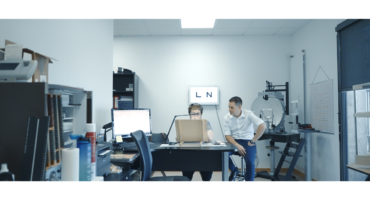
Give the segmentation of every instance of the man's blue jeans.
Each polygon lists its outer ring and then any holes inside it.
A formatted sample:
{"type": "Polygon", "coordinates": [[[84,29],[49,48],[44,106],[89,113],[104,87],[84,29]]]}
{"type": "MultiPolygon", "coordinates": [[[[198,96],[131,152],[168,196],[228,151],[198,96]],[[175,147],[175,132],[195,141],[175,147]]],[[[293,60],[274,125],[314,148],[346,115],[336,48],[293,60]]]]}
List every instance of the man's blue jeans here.
{"type": "MultiPolygon", "coordinates": [[[[248,146],[248,142],[251,140],[241,140],[235,139],[236,142],[244,147],[246,151],[246,156],[245,154],[244,158],[246,165],[245,181],[254,181],[255,167],[255,166],[256,146],[248,146]]],[[[234,164],[231,159],[231,157],[229,157],[229,167],[230,171],[238,170],[234,164]]],[[[229,155],[233,155],[234,153],[235,152],[230,152],[229,155]]]]}

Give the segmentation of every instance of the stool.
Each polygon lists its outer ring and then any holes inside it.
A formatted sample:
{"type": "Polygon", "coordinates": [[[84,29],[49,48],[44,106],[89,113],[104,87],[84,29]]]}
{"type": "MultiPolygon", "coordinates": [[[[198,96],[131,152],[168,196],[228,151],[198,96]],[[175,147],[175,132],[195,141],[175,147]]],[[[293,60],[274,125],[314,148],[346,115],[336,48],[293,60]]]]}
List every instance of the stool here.
{"type": "MultiPolygon", "coordinates": [[[[238,155],[241,159],[241,169],[236,176],[235,181],[245,181],[245,175],[246,167],[244,165],[244,157],[238,154],[240,153],[237,152],[232,155],[238,155]]],[[[256,173],[255,176],[256,178],[256,173]]],[[[256,157],[257,159],[257,156],[256,157]]]]}
{"type": "Polygon", "coordinates": [[[270,149],[271,154],[270,155],[270,173],[268,174],[273,175],[275,171],[275,150],[279,149],[279,147],[275,146],[266,146],[266,149],[270,149]]]}
{"type": "Polygon", "coordinates": [[[264,178],[266,179],[270,179],[271,181],[273,174],[274,176],[275,170],[275,150],[279,149],[280,148],[274,145],[275,142],[270,141],[270,146],[266,146],[266,149],[270,149],[270,173],[266,172],[268,171],[263,171],[257,172],[256,178],[257,177],[264,178]]]}
{"type": "Polygon", "coordinates": [[[245,174],[244,159],[243,161],[244,157],[242,156],[237,152],[232,155],[238,155],[241,159],[241,169],[236,176],[235,181],[245,181],[245,174]]]}

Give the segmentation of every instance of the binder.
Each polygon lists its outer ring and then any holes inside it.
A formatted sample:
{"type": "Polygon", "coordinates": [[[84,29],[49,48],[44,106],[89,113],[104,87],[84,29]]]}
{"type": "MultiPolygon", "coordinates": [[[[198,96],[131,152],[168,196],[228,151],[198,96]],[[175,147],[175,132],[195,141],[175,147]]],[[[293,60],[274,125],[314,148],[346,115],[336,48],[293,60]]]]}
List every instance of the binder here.
{"type": "Polygon", "coordinates": [[[57,95],[53,95],[53,102],[54,126],[54,134],[55,140],[54,138],[56,153],[56,159],[57,163],[60,163],[61,155],[59,154],[61,154],[59,150],[60,150],[60,130],[59,125],[60,125],[59,121],[58,104],[57,95]]]}
{"type": "Polygon", "coordinates": [[[23,158],[22,171],[20,180],[24,181],[41,181],[45,179],[46,164],[47,152],[47,138],[49,127],[49,116],[39,118],[33,117],[29,117],[25,143],[24,147],[23,158]]]}

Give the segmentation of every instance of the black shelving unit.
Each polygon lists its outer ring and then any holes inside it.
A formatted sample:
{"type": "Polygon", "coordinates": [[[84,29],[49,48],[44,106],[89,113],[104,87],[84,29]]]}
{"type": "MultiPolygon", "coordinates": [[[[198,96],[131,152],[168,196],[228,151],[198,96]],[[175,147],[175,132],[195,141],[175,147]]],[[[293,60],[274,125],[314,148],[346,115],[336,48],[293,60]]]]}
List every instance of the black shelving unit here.
{"type": "MultiPolygon", "coordinates": [[[[45,83],[41,82],[37,83],[11,82],[1,82],[0,87],[0,163],[7,163],[9,169],[15,176],[15,181],[21,181],[22,167],[24,163],[24,150],[27,137],[28,119],[32,116],[39,118],[48,116],[48,95],[52,95],[57,96],[66,94],[70,96],[69,101],[69,105],[66,106],[58,99],[64,114],[58,116],[60,120],[63,124],[67,122],[73,122],[72,130],[63,130],[59,135],[63,135],[64,147],[60,144],[59,152],[63,148],[76,148],[76,142],[69,139],[69,134],[81,134],[85,129],[85,125],[87,121],[92,119],[92,108],[92,92],[77,88],[66,86],[45,83]],[[86,104],[88,99],[91,105],[86,104]]],[[[53,164],[46,166],[45,176],[45,180],[49,180],[54,171],[58,179],[60,172],[58,172],[61,166],[60,161],[53,164]]]]}
{"type": "Polygon", "coordinates": [[[115,73],[117,74],[113,74],[113,95],[112,93],[113,107],[114,107],[115,103],[114,105],[115,96],[128,96],[132,97],[133,101],[133,108],[138,108],[138,77],[136,73],[126,74],[119,74],[115,73]],[[133,91],[127,91],[126,88],[129,88],[129,84],[133,84],[133,91]]]}

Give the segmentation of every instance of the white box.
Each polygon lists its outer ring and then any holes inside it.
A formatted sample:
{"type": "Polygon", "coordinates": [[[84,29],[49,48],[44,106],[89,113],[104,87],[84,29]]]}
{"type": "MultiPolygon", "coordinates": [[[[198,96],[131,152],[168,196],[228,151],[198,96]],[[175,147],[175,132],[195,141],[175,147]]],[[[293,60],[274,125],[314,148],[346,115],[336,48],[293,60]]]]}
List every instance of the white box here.
{"type": "Polygon", "coordinates": [[[68,106],[69,104],[70,96],[68,95],[62,95],[62,106],[68,106]]]}
{"type": "Polygon", "coordinates": [[[64,122],[63,125],[63,129],[65,130],[69,130],[73,129],[73,123],[71,122],[64,122]]]}
{"type": "Polygon", "coordinates": [[[94,181],[104,181],[104,177],[102,176],[96,176],[95,179],[91,180],[94,181]]]}
{"type": "Polygon", "coordinates": [[[355,163],[359,165],[363,165],[370,166],[370,154],[366,154],[368,155],[356,155],[355,158],[355,163]]]}

